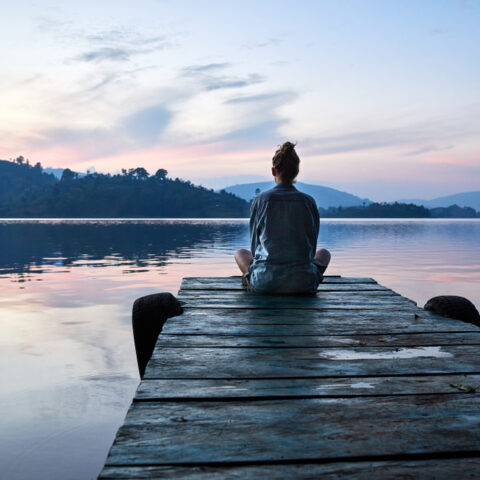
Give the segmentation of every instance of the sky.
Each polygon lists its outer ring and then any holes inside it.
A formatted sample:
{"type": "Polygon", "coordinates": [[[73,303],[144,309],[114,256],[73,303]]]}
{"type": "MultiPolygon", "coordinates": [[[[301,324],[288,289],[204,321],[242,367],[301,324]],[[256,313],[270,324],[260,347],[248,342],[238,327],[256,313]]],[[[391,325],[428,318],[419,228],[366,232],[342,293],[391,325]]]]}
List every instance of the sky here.
{"type": "Polygon", "coordinates": [[[296,142],[301,161],[300,181],[330,186],[378,201],[412,198],[429,199],[443,195],[480,189],[480,0],[329,0],[224,0],[52,1],[0,0],[2,27],[0,31],[0,159],[22,155],[45,166],[83,171],[93,167],[100,172],[114,172],[143,165],[151,174],[164,167],[172,178],[179,177],[214,188],[269,179],[272,154],[286,140],[296,142]]]}

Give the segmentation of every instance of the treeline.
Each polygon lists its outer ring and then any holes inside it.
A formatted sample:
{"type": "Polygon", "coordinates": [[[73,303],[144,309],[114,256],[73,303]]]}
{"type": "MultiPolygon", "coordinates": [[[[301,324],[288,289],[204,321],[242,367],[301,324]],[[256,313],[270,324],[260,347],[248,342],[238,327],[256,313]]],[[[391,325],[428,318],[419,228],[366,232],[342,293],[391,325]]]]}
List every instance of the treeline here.
{"type": "MultiPolygon", "coordinates": [[[[0,217],[9,218],[15,217],[38,218],[52,217],[91,218],[137,218],[142,217],[161,218],[195,217],[204,218],[249,217],[249,203],[233,194],[223,191],[219,193],[178,178],[170,179],[167,170],[160,168],[152,176],[143,167],[124,169],[118,174],[89,173],[84,176],[65,168],[60,179],[44,172],[40,163],[33,164],[21,156],[9,161],[0,160],[0,217]]],[[[414,204],[395,203],[374,203],[362,206],[318,208],[323,218],[479,218],[480,214],[472,208],[453,205],[449,207],[428,209],[414,204]]]]}
{"type": "Polygon", "coordinates": [[[8,204],[12,204],[20,199],[33,196],[44,193],[51,189],[58,180],[52,175],[44,173],[41,165],[39,162],[32,166],[29,161],[22,156],[18,156],[14,161],[6,161],[0,160],[0,208],[8,204]]]}
{"type": "Polygon", "coordinates": [[[247,217],[250,205],[244,200],[224,191],[218,193],[179,178],[169,179],[166,169],[160,169],[152,176],[142,167],[126,170],[114,175],[108,174],[90,173],[82,177],[69,169],[65,169],[60,180],[44,172],[40,163],[33,166],[21,157],[13,161],[0,161],[0,179],[7,173],[9,181],[2,181],[0,190],[5,189],[5,193],[0,201],[0,217],[87,217],[91,218],[112,217],[172,217],[204,217],[208,218],[229,217],[247,217]]]}
{"type": "Polygon", "coordinates": [[[361,206],[345,207],[331,207],[327,209],[319,208],[320,215],[325,218],[480,218],[480,214],[475,209],[468,207],[461,207],[454,205],[447,207],[439,207],[431,209],[413,204],[409,204],[394,202],[396,203],[373,203],[361,206]]]}

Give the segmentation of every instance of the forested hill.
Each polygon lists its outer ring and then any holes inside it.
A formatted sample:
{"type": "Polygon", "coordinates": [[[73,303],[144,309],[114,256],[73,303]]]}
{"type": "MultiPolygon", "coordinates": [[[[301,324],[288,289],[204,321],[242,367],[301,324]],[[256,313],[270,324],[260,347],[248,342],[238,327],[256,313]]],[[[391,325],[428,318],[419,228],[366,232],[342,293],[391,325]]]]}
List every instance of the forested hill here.
{"type": "Polygon", "coordinates": [[[39,162],[32,167],[24,157],[20,156],[14,162],[8,161],[0,160],[0,206],[14,202],[25,196],[31,196],[45,192],[52,188],[57,181],[54,176],[44,173],[39,162]]]}
{"type": "Polygon", "coordinates": [[[167,177],[168,172],[161,168],[152,176],[143,168],[123,170],[122,174],[114,175],[93,173],[80,178],[75,172],[65,169],[60,180],[43,172],[40,164],[32,166],[20,157],[14,161],[0,161],[0,217],[86,217],[90,218],[113,217],[205,217],[209,218],[228,217],[248,217],[250,207],[246,201],[224,191],[218,193],[177,178],[173,180],[167,177]]]}

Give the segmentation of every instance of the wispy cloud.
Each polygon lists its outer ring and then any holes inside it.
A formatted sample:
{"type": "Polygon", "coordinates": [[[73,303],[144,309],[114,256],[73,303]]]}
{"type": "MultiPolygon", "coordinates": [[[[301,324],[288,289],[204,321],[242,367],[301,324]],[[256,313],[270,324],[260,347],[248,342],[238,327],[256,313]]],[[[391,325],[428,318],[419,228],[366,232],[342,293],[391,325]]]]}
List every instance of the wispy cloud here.
{"type": "Polygon", "coordinates": [[[96,50],[86,52],[79,55],[76,59],[87,62],[99,62],[107,60],[114,61],[128,61],[132,52],[124,48],[103,47],[96,50]]]}
{"type": "Polygon", "coordinates": [[[222,70],[232,65],[229,63],[208,63],[210,64],[195,65],[185,66],[182,70],[183,74],[188,76],[189,75],[195,75],[199,73],[215,71],[222,70]]]}
{"type": "Polygon", "coordinates": [[[442,151],[449,150],[454,148],[454,145],[441,146],[433,145],[425,145],[418,148],[408,152],[403,155],[406,156],[415,156],[420,155],[426,153],[437,151],[442,151]]]}
{"type": "Polygon", "coordinates": [[[120,26],[108,29],[88,30],[77,26],[70,21],[66,21],[53,17],[41,16],[35,18],[37,29],[45,34],[53,34],[57,39],[61,38],[65,41],[84,45],[86,50],[72,58],[78,61],[99,63],[105,61],[121,62],[130,60],[134,55],[151,53],[157,51],[162,51],[175,45],[174,35],[149,35],[139,31],[133,27],[120,26]]]}
{"type": "Polygon", "coordinates": [[[287,103],[297,97],[297,94],[291,91],[285,91],[281,92],[277,92],[261,94],[245,96],[239,96],[231,98],[225,101],[225,103],[230,104],[238,104],[245,103],[250,104],[270,102],[281,103],[287,103]]]}
{"type": "Polygon", "coordinates": [[[287,123],[286,119],[277,118],[270,120],[258,122],[246,127],[234,130],[215,139],[217,141],[226,141],[237,144],[239,147],[242,146],[247,149],[250,148],[249,145],[254,145],[257,147],[264,144],[275,145],[278,141],[280,135],[278,131],[281,126],[287,123]]]}
{"type": "Polygon", "coordinates": [[[232,88],[240,88],[264,82],[266,81],[266,77],[257,73],[252,73],[242,77],[235,75],[230,75],[223,73],[226,69],[230,67],[231,63],[211,63],[200,65],[191,65],[183,68],[181,72],[181,77],[193,80],[205,90],[208,91],[232,88]]]}
{"type": "Polygon", "coordinates": [[[259,42],[251,42],[244,45],[245,48],[250,49],[259,49],[269,47],[275,47],[281,44],[283,40],[277,37],[275,37],[259,42]]]}
{"type": "Polygon", "coordinates": [[[106,86],[112,83],[119,78],[119,74],[115,73],[109,73],[104,76],[101,80],[88,87],[84,89],[84,93],[89,92],[94,92],[98,91],[102,89],[106,86]]]}
{"type": "Polygon", "coordinates": [[[142,34],[134,30],[125,28],[119,27],[86,34],[85,37],[88,41],[95,43],[108,43],[112,44],[126,43],[130,45],[147,45],[163,43],[166,41],[166,37],[162,35],[158,35],[150,36],[142,34]]]}
{"type": "Polygon", "coordinates": [[[44,74],[34,74],[27,77],[12,83],[8,84],[5,86],[2,85],[2,90],[4,91],[13,90],[19,88],[27,87],[31,86],[36,83],[40,80],[44,78],[44,74]]]}
{"type": "Polygon", "coordinates": [[[56,33],[67,27],[70,28],[74,25],[72,21],[68,20],[60,19],[56,17],[47,15],[38,15],[33,18],[33,21],[39,31],[44,32],[54,32],[56,33]]]}
{"type": "MultiPolygon", "coordinates": [[[[438,121],[398,128],[374,129],[366,131],[360,131],[329,136],[319,136],[314,139],[304,140],[303,144],[308,148],[310,153],[322,155],[394,147],[410,148],[410,155],[418,154],[420,150],[431,144],[440,137],[445,141],[451,141],[476,134],[478,129],[472,126],[458,123],[446,125],[445,122],[438,121]]],[[[448,145],[447,149],[452,148],[448,145]]]]}
{"type": "Polygon", "coordinates": [[[96,48],[90,49],[78,55],[75,60],[98,63],[104,61],[129,61],[133,56],[152,53],[157,51],[161,51],[171,47],[173,45],[166,38],[157,36],[153,37],[140,37],[136,35],[122,35],[120,41],[111,41],[111,34],[107,34],[105,38],[100,33],[99,35],[89,36],[90,39],[95,38],[95,43],[102,43],[107,44],[96,48]]]}
{"type": "Polygon", "coordinates": [[[212,78],[208,80],[204,83],[206,90],[213,90],[229,88],[239,88],[261,83],[266,81],[266,77],[262,75],[254,73],[256,74],[251,74],[243,78],[229,77],[224,77],[212,78]]]}

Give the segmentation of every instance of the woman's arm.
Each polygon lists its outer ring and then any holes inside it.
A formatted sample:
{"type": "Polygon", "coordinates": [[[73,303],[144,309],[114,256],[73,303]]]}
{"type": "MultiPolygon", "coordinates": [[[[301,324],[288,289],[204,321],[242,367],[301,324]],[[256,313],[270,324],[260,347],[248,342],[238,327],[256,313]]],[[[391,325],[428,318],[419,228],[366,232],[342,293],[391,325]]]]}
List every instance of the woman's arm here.
{"type": "Polygon", "coordinates": [[[251,206],[250,217],[249,229],[250,235],[250,251],[254,257],[258,243],[257,229],[258,225],[257,212],[258,208],[256,198],[252,202],[251,206]]]}

